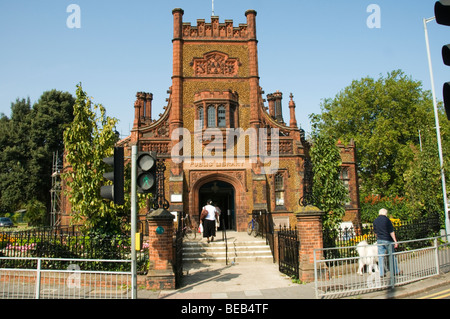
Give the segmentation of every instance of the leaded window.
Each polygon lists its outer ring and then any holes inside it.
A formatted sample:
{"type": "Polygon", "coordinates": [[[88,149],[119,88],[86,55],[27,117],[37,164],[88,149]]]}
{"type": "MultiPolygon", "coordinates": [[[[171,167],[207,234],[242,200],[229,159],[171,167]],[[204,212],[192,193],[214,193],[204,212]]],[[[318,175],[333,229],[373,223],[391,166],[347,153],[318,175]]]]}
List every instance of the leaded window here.
{"type": "Polygon", "coordinates": [[[203,128],[204,124],[204,111],[203,107],[199,107],[198,109],[198,113],[199,127],[202,128],[203,128]]]}
{"type": "Polygon", "coordinates": [[[284,206],[285,202],[284,201],[285,193],[284,182],[284,178],[282,173],[277,173],[275,176],[275,202],[276,206],[284,206]]]}
{"type": "Polygon", "coordinates": [[[218,108],[218,127],[226,127],[226,111],[224,106],[222,105],[221,104],[218,108]]]}
{"type": "Polygon", "coordinates": [[[232,103],[223,102],[221,103],[202,103],[196,102],[196,119],[198,122],[198,126],[203,129],[210,128],[228,128],[226,127],[233,128],[238,127],[238,106],[232,103]]]}
{"type": "Polygon", "coordinates": [[[208,127],[216,127],[216,111],[215,107],[211,105],[212,106],[209,106],[207,110],[208,122],[208,127]]]}

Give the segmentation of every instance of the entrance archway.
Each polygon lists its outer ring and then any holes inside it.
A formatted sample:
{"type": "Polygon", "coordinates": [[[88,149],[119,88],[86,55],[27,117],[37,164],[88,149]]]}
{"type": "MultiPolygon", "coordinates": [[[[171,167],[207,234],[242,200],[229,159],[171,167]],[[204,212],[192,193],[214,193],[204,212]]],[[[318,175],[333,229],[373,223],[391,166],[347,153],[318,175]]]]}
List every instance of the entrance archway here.
{"type": "Polygon", "coordinates": [[[246,186],[245,171],[191,171],[189,177],[191,187],[189,193],[189,213],[192,219],[198,226],[201,209],[206,203],[207,195],[211,195],[211,200],[215,201],[213,194],[209,192],[216,182],[217,187],[224,186],[223,194],[220,198],[225,206],[224,208],[220,207],[222,212],[228,214],[228,209],[230,209],[230,222],[227,221],[227,227],[235,230],[239,232],[246,230],[248,222],[249,201],[247,198],[247,191],[246,186]],[[230,204],[224,202],[229,199],[230,204]]]}
{"type": "Polygon", "coordinates": [[[198,195],[199,199],[199,203],[201,207],[205,205],[208,199],[212,200],[215,206],[219,207],[221,211],[220,222],[220,229],[232,230],[236,230],[235,200],[235,191],[234,187],[230,184],[226,182],[217,180],[217,181],[208,182],[202,185],[199,190],[198,195]]]}

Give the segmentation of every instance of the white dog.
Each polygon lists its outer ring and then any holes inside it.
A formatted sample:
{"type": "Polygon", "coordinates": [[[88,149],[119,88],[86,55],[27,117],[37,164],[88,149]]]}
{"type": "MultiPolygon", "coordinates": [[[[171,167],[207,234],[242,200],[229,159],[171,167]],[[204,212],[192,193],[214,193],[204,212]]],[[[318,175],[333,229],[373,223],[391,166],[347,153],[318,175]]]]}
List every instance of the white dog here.
{"type": "Polygon", "coordinates": [[[376,245],[368,245],[367,241],[362,241],[358,244],[356,249],[360,257],[359,262],[358,272],[357,273],[361,275],[363,274],[362,272],[364,265],[368,265],[368,273],[372,273],[374,269],[376,273],[377,272],[379,271],[377,263],[378,261],[378,249],[376,245]]]}

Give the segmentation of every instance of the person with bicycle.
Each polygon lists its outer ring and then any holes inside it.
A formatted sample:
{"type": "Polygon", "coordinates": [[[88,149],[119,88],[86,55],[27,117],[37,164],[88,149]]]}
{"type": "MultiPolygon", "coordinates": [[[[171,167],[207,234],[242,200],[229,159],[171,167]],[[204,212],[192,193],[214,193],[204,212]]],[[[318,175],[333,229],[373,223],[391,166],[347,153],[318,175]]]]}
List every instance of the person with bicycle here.
{"type": "Polygon", "coordinates": [[[248,236],[253,234],[253,235],[255,238],[258,234],[259,228],[259,224],[256,217],[256,213],[252,213],[252,219],[249,223],[247,229],[248,236]]]}
{"type": "Polygon", "coordinates": [[[212,200],[208,199],[207,201],[207,205],[202,208],[202,216],[204,216],[204,219],[202,219],[203,223],[203,237],[206,238],[208,243],[210,242],[210,238],[211,236],[211,241],[214,241],[214,237],[216,236],[216,218],[218,218],[219,213],[215,206],[213,206],[213,204],[212,200]]]}

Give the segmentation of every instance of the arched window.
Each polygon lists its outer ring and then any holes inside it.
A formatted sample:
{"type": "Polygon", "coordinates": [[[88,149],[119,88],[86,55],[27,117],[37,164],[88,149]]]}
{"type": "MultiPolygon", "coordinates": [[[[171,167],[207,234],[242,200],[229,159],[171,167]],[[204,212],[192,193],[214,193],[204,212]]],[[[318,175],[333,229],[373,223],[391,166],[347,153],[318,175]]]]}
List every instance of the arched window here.
{"type": "Polygon", "coordinates": [[[198,114],[199,128],[203,128],[204,124],[204,111],[203,107],[199,107],[198,110],[198,114]]]}
{"type": "Polygon", "coordinates": [[[208,127],[216,127],[216,111],[214,106],[209,106],[207,110],[207,112],[208,120],[207,118],[208,127]]]}
{"type": "Polygon", "coordinates": [[[235,106],[231,106],[230,111],[230,126],[231,128],[235,128],[235,116],[236,108],[235,106]]]}
{"type": "Polygon", "coordinates": [[[221,104],[218,108],[218,127],[226,127],[226,111],[224,106],[222,105],[221,104]]]}

